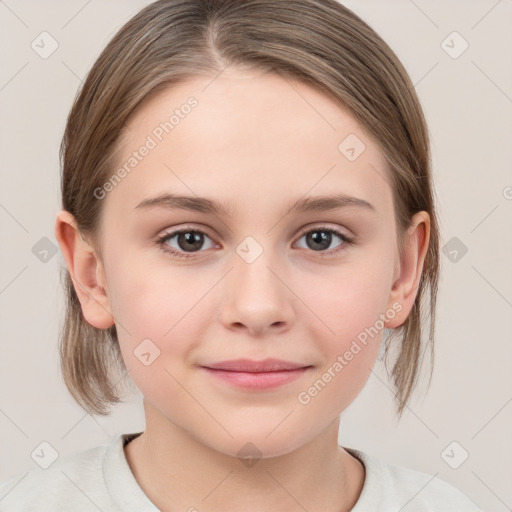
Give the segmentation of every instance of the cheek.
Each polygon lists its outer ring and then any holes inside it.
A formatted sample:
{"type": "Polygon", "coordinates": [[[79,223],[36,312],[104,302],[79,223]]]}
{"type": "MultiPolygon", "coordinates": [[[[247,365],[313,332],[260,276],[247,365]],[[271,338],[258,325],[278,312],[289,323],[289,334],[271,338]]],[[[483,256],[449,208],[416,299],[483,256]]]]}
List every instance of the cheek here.
{"type": "Polygon", "coordinates": [[[158,354],[151,371],[165,362],[165,366],[171,368],[187,359],[188,355],[204,337],[204,332],[214,315],[211,300],[207,293],[218,280],[218,272],[200,272],[192,267],[179,267],[147,265],[140,260],[126,258],[115,268],[112,282],[112,309],[116,322],[120,344],[127,367],[140,368],[141,353],[158,354]]]}
{"type": "MultiPolygon", "coordinates": [[[[304,301],[321,321],[316,324],[324,324],[323,329],[325,334],[322,339],[333,340],[329,342],[332,349],[343,349],[346,344],[363,332],[374,325],[387,306],[391,287],[392,271],[392,256],[384,249],[367,254],[357,254],[346,263],[315,276],[306,271],[295,282],[301,284],[297,289],[304,301]]],[[[378,328],[383,328],[379,321],[378,328]]]]}
{"type": "Polygon", "coordinates": [[[319,368],[303,388],[298,390],[295,400],[301,413],[311,417],[332,419],[346,409],[354,400],[363,388],[371,372],[378,352],[378,335],[372,344],[363,344],[357,341],[349,345],[346,351],[338,351],[323,367],[319,368]]]}
{"type": "Polygon", "coordinates": [[[130,256],[116,257],[116,252],[112,251],[111,257],[109,287],[112,286],[113,293],[111,299],[113,313],[116,320],[126,326],[127,331],[142,334],[147,337],[160,338],[172,328],[200,299],[205,293],[206,286],[215,284],[214,276],[210,276],[197,268],[175,265],[166,261],[165,256],[158,256],[157,261],[151,251],[145,256],[144,251],[118,250],[118,253],[130,254],[130,256]]]}
{"type": "Polygon", "coordinates": [[[391,319],[394,315],[386,310],[391,285],[393,255],[392,248],[383,245],[373,251],[362,253],[346,264],[321,277],[317,275],[314,280],[306,272],[302,277],[301,292],[304,300],[322,321],[315,319],[309,324],[314,330],[310,335],[323,355],[322,364],[307,388],[302,390],[303,395],[298,395],[297,400],[301,405],[307,406],[308,413],[321,414],[324,410],[341,411],[352,402],[364,386],[369,376],[377,358],[384,328],[383,317],[391,319]],[[318,293],[311,292],[316,289],[318,293]]]}
{"type": "Polygon", "coordinates": [[[315,376],[316,388],[311,390],[311,396],[316,396],[315,391],[322,391],[324,387],[328,388],[318,401],[319,411],[330,403],[341,410],[351,402],[363,387],[377,358],[384,324],[378,319],[382,311],[381,307],[383,300],[369,287],[362,286],[359,279],[346,279],[342,285],[342,290],[331,289],[318,301],[316,305],[325,326],[319,324],[311,335],[322,354],[322,364],[315,376]]]}
{"type": "Polygon", "coordinates": [[[387,300],[389,296],[390,270],[384,254],[382,258],[374,258],[372,262],[360,259],[357,265],[348,265],[337,270],[336,274],[314,279],[315,283],[303,275],[301,290],[305,303],[311,306],[318,318],[312,318],[307,327],[310,331],[310,335],[322,356],[322,363],[305,387],[301,389],[296,398],[306,414],[320,417],[338,414],[350,404],[364,387],[377,358],[385,324],[383,318],[391,319],[394,315],[386,311],[387,300]],[[312,295],[311,289],[317,289],[320,284],[323,291],[312,295]]]}

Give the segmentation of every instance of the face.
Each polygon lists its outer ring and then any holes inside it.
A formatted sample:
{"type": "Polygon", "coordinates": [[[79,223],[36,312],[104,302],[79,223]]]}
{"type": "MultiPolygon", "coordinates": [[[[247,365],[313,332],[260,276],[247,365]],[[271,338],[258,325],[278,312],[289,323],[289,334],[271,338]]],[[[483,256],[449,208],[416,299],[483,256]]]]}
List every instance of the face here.
{"type": "Polygon", "coordinates": [[[109,306],[115,319],[123,357],[137,387],[160,415],[209,447],[233,456],[249,441],[265,456],[284,454],[307,443],[329,426],[362,390],[377,357],[382,332],[401,307],[391,296],[398,254],[392,194],[386,161],[372,138],[339,103],[306,84],[254,71],[230,70],[215,78],[196,78],[157,93],[133,116],[117,153],[119,178],[96,193],[103,203],[102,261],[109,306]],[[277,374],[242,382],[244,374],[224,380],[228,373],[204,369],[217,363],[239,359],[262,361],[270,358],[293,362],[305,369],[284,375],[290,377],[276,386],[277,374]],[[338,200],[337,208],[315,208],[315,199],[322,195],[338,200]],[[167,195],[190,197],[189,201],[162,199],[167,195]],[[303,208],[289,209],[301,199],[303,208]],[[212,201],[205,206],[199,198],[212,201]]]}

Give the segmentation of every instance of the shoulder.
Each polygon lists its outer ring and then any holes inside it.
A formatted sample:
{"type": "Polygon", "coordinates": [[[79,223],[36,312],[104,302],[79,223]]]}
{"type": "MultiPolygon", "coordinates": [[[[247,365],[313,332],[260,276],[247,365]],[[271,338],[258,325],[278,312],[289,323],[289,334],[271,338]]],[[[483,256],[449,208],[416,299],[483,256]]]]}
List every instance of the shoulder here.
{"type": "Polygon", "coordinates": [[[73,510],[78,512],[96,510],[105,504],[105,494],[103,473],[103,462],[108,445],[101,445],[56,461],[46,469],[40,468],[34,468],[18,474],[0,483],[0,511],[5,512],[21,512],[61,510],[64,503],[72,506],[73,510]]]}
{"type": "Polygon", "coordinates": [[[359,450],[344,448],[360,460],[365,466],[366,474],[362,492],[353,512],[368,512],[373,510],[381,512],[399,510],[406,512],[482,512],[465,494],[450,484],[440,479],[436,475],[432,475],[398,465],[391,464],[369,455],[359,450]]]}

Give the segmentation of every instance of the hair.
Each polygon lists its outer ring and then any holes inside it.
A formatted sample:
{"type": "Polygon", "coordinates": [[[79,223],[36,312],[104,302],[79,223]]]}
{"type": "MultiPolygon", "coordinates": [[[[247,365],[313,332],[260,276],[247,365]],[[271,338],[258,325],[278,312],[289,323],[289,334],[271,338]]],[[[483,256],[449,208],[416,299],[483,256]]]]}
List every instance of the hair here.
{"type": "MultiPolygon", "coordinates": [[[[403,237],[415,212],[426,211],[430,217],[430,238],[415,301],[407,319],[384,340],[386,370],[391,345],[396,349],[391,375],[394,386],[396,413],[400,417],[417,383],[423,343],[431,348],[432,362],[430,376],[433,368],[435,310],[439,271],[439,231],[434,202],[428,129],[414,86],[397,56],[373,29],[353,12],[334,0],[159,0],[145,7],[122,27],[107,45],[89,72],[75,99],[68,117],[60,150],[62,207],[74,216],[80,233],[89,238],[101,257],[100,239],[102,204],[93,191],[104,184],[114,171],[116,146],[122,138],[127,121],[151,94],[197,76],[216,76],[230,65],[254,68],[307,83],[336,99],[367,129],[379,146],[389,165],[399,250],[403,250],[403,237]],[[430,322],[427,340],[422,340],[422,324],[428,315],[430,322]]],[[[111,370],[115,368],[127,370],[121,355],[115,324],[106,330],[93,327],[85,319],[68,270],[63,266],[67,299],[59,346],[62,375],[66,386],[77,403],[89,413],[107,415],[111,405],[120,401],[111,370]]]]}

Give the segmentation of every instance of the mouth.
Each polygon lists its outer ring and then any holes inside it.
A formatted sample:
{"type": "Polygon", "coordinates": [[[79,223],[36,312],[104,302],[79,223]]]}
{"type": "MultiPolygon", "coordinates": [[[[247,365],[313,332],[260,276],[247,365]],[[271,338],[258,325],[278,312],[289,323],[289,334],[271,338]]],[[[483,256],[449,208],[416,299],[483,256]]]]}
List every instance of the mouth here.
{"type": "Polygon", "coordinates": [[[293,362],[274,359],[269,359],[262,361],[256,361],[245,359],[240,359],[204,365],[199,367],[204,371],[215,378],[235,386],[247,389],[260,390],[271,389],[293,381],[297,379],[309,370],[312,366],[293,362]]]}

